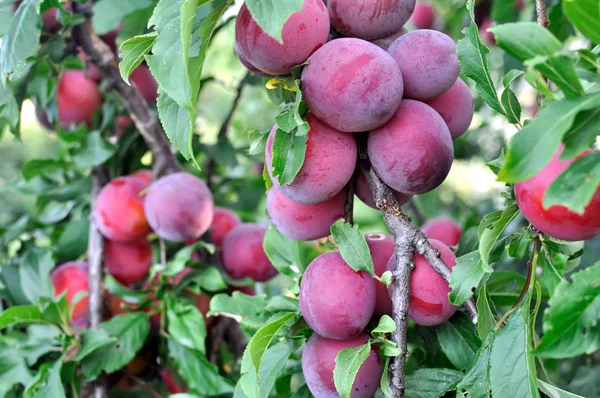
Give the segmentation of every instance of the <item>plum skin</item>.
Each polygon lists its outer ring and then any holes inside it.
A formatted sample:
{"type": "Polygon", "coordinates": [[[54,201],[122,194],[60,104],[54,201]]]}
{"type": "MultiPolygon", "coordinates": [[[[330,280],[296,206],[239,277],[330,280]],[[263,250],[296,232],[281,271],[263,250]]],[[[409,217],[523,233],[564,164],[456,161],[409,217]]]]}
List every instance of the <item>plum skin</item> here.
{"type": "Polygon", "coordinates": [[[158,95],[158,84],[156,80],[150,71],[148,67],[144,64],[140,64],[137,68],[133,70],[130,76],[130,83],[135,84],[146,101],[150,104],[156,103],[158,95]]]}
{"type": "Polygon", "coordinates": [[[427,238],[438,240],[449,246],[455,246],[459,243],[462,233],[462,227],[455,221],[448,217],[439,217],[427,221],[421,228],[421,229],[427,238]]]}
{"type": "Polygon", "coordinates": [[[148,222],[155,232],[164,239],[175,242],[183,242],[195,240],[207,231],[212,223],[214,206],[212,194],[204,182],[194,175],[183,172],[168,175],[154,182],[150,187],[144,201],[144,207],[148,222]]]}
{"type": "Polygon", "coordinates": [[[235,213],[228,209],[220,207],[214,207],[214,213],[213,220],[211,224],[211,229],[213,242],[217,247],[221,247],[226,235],[233,229],[242,223],[241,218],[235,213]]]}
{"type": "MultiPolygon", "coordinates": [[[[560,148],[549,163],[535,176],[523,182],[515,183],[515,193],[518,206],[526,219],[540,231],[554,238],[569,241],[578,241],[590,239],[600,234],[600,189],[596,190],[590,202],[584,209],[584,214],[578,214],[563,206],[554,205],[545,210],[543,203],[543,199],[548,188],[564,170],[568,168],[576,159],[564,161],[558,158],[564,149],[560,148]]],[[[580,157],[591,155],[591,150],[583,153],[580,157]]]]}
{"type": "Polygon", "coordinates": [[[72,124],[77,124],[86,123],[88,127],[92,125],[95,112],[101,108],[102,104],[102,97],[97,83],[91,79],[86,78],[85,71],[79,70],[70,70],[64,72],[60,77],[58,84],[57,91],[58,115],[59,123],[63,128],[67,128],[72,124]]]}
{"type": "Polygon", "coordinates": [[[291,15],[283,27],[282,34],[283,44],[278,43],[275,39],[266,34],[256,22],[245,4],[241,8],[236,19],[235,38],[240,60],[263,72],[273,75],[287,75],[293,67],[302,64],[317,49],[326,43],[329,35],[330,25],[329,15],[322,0],[305,0],[302,10],[291,15]]]}
{"type": "Polygon", "coordinates": [[[98,228],[104,237],[114,241],[132,241],[143,237],[150,232],[150,227],[147,222],[144,210],[144,200],[138,195],[148,186],[145,182],[135,177],[120,177],[108,183],[101,191],[98,197],[94,215],[98,228]]]}
{"type": "Polygon", "coordinates": [[[265,282],[276,276],[278,272],[271,263],[264,250],[263,245],[264,237],[266,233],[266,227],[256,224],[241,224],[228,233],[223,241],[222,252],[223,266],[228,275],[235,279],[241,279],[248,277],[257,282],[265,282]]]}
{"type": "Polygon", "coordinates": [[[430,106],[437,111],[444,120],[448,127],[453,140],[457,139],[467,131],[473,118],[474,112],[474,104],[473,97],[466,83],[462,79],[457,79],[450,89],[436,98],[426,102],[430,106]]]}
{"type": "Polygon", "coordinates": [[[292,183],[281,186],[277,178],[273,176],[274,169],[272,163],[273,144],[278,127],[274,126],[267,140],[266,153],[266,162],[271,180],[285,196],[297,203],[307,205],[316,204],[329,200],[341,191],[353,176],[356,165],[357,153],[357,145],[353,136],[330,128],[322,123],[309,112],[307,120],[310,126],[304,163],[292,183]]]}
{"type": "MultiPolygon", "coordinates": [[[[314,334],[310,338],[305,347],[302,357],[302,370],[310,391],[317,398],[339,397],[334,384],[333,373],[335,366],[335,358],[342,349],[356,347],[366,344],[370,336],[365,332],[353,338],[345,340],[333,340],[314,334]]],[[[380,355],[376,348],[372,346],[369,355],[358,371],[352,387],[351,398],[366,398],[374,396],[379,384],[383,370],[380,355]]]]}
{"type": "Polygon", "coordinates": [[[108,240],[105,243],[105,266],[108,271],[116,280],[125,285],[131,285],[140,282],[147,276],[152,264],[152,249],[150,244],[147,239],[143,238],[129,242],[119,242],[108,240]]]}
{"type": "Polygon", "coordinates": [[[413,13],[409,21],[417,29],[432,29],[434,26],[436,17],[435,10],[430,4],[425,3],[418,1],[414,9],[413,13]]]}
{"type": "Polygon", "coordinates": [[[391,118],[401,102],[404,88],[402,75],[398,66],[385,51],[373,44],[359,39],[343,38],[331,41],[315,52],[311,57],[309,63],[304,69],[302,75],[302,89],[305,101],[310,111],[323,123],[341,132],[365,132],[379,127],[391,118]]]}
{"type": "Polygon", "coordinates": [[[432,108],[425,104],[414,100],[404,100],[390,121],[378,129],[372,131],[368,138],[368,153],[373,166],[382,180],[394,190],[410,195],[426,193],[438,187],[445,179],[449,172],[453,161],[454,153],[452,138],[446,124],[439,114],[432,108]]]}
{"type": "MultiPolygon", "coordinates": [[[[447,282],[438,274],[424,257],[416,252],[414,254],[414,262],[415,266],[410,278],[410,296],[408,316],[417,324],[423,326],[433,326],[441,324],[446,321],[455,313],[458,308],[450,303],[448,296],[451,290],[447,282]]],[[[444,243],[430,238],[429,241],[434,247],[440,251],[442,261],[451,269],[456,265],[456,258],[453,252],[444,243]]],[[[388,270],[394,272],[396,260],[394,255],[389,260],[387,267],[388,270]]],[[[390,290],[390,295],[392,294],[393,284],[390,290]]]]}
{"type": "Polygon", "coordinates": [[[346,190],[342,191],[332,198],[324,202],[312,205],[301,205],[287,198],[277,187],[273,186],[269,191],[267,195],[267,210],[270,220],[279,232],[292,239],[306,241],[319,239],[330,235],[330,228],[332,224],[339,219],[344,217],[344,207],[347,195],[346,190]]]}
{"type": "MultiPolygon", "coordinates": [[[[61,265],[53,270],[49,276],[54,287],[55,297],[65,292],[68,305],[72,305],[74,297],[83,292],[89,294],[88,281],[88,264],[80,262],[69,262],[61,265]]],[[[86,294],[72,307],[72,317],[74,321],[85,319],[88,314],[88,298],[86,294]]]]}
{"type": "MultiPolygon", "coordinates": [[[[380,277],[387,269],[388,262],[390,258],[394,253],[394,239],[391,235],[376,233],[370,233],[365,235],[366,242],[369,247],[373,262],[375,274],[380,277]]],[[[375,313],[378,315],[392,315],[392,302],[386,286],[382,282],[375,281],[376,296],[375,313]]]]}
{"type": "Polygon", "coordinates": [[[374,279],[371,275],[363,271],[357,272],[348,266],[339,253],[331,252],[320,255],[311,262],[304,273],[300,287],[300,309],[304,318],[310,327],[321,336],[333,339],[342,340],[359,335],[364,330],[374,313],[376,296],[374,279]]]}

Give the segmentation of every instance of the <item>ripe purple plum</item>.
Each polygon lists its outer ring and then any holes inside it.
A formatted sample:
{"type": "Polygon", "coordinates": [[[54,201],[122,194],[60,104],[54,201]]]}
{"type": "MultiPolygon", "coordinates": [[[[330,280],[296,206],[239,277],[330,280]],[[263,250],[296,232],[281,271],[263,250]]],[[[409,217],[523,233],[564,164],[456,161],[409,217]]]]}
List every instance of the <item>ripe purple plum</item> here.
{"type": "MultiPolygon", "coordinates": [[[[451,290],[448,284],[433,268],[427,260],[415,251],[414,256],[415,268],[411,274],[410,285],[410,293],[409,310],[408,315],[416,324],[424,326],[433,326],[438,325],[446,321],[455,313],[458,308],[450,303],[448,296],[451,290]]],[[[430,238],[429,241],[434,247],[440,251],[442,261],[451,269],[456,265],[456,258],[453,252],[444,243],[430,238]]],[[[393,255],[389,260],[387,267],[388,270],[393,271],[395,267],[395,258],[393,255]]]]}
{"type": "Polygon", "coordinates": [[[119,242],[108,240],[105,243],[105,266],[110,274],[117,280],[125,285],[131,285],[140,282],[147,276],[152,264],[152,249],[150,244],[147,239],[143,238],[129,242],[119,242]]]}
{"type": "Polygon", "coordinates": [[[324,202],[312,205],[301,205],[289,199],[276,187],[272,187],[267,194],[267,211],[271,221],[278,231],[291,239],[307,241],[323,238],[330,235],[330,226],[339,219],[344,217],[344,207],[347,194],[345,189],[332,198],[324,202]]]}
{"type": "Polygon", "coordinates": [[[459,243],[462,233],[462,228],[457,222],[450,218],[446,217],[439,217],[428,221],[420,228],[428,238],[437,240],[449,246],[455,246],[459,243]]]}
{"type": "Polygon", "coordinates": [[[415,7],[415,0],[328,0],[328,8],[332,23],[338,32],[342,33],[347,36],[357,37],[366,40],[370,40],[379,39],[390,35],[400,30],[410,17],[415,7]]]}
{"type": "Polygon", "coordinates": [[[452,165],[454,153],[451,135],[446,124],[440,115],[431,107],[423,103],[412,100],[403,100],[393,118],[385,125],[371,132],[368,139],[368,153],[373,166],[382,180],[395,190],[410,195],[426,193],[438,187],[446,178],[452,165]]]}
{"type": "Polygon", "coordinates": [[[91,79],[86,78],[86,72],[81,70],[70,70],[64,72],[60,77],[57,90],[58,116],[60,125],[64,128],[68,127],[72,124],[79,124],[84,123],[91,127],[95,112],[101,108],[102,104],[102,97],[97,83],[91,79]]]}
{"type": "Polygon", "coordinates": [[[431,29],[435,26],[436,14],[435,10],[431,4],[419,1],[417,2],[412,15],[409,21],[416,29],[431,29]]]}
{"type": "Polygon", "coordinates": [[[221,247],[226,236],[230,231],[242,223],[241,219],[237,214],[230,210],[225,208],[219,207],[214,207],[214,216],[211,225],[213,243],[218,247],[221,247]]]}
{"type": "Polygon", "coordinates": [[[251,63],[247,58],[240,50],[238,45],[236,41],[234,44],[234,48],[237,56],[241,64],[252,73],[261,76],[272,76],[260,70],[253,65],[251,63]]]}
{"type": "MultiPolygon", "coordinates": [[[[317,398],[330,398],[339,397],[335,387],[333,373],[335,366],[335,358],[341,350],[360,346],[366,344],[369,339],[368,333],[363,333],[358,336],[347,340],[333,340],[313,334],[306,344],[302,357],[302,368],[305,379],[311,393],[317,398]]],[[[372,346],[369,356],[361,366],[352,385],[352,398],[364,398],[373,397],[378,388],[383,370],[380,355],[376,348],[372,346]]]]}
{"type": "MultiPolygon", "coordinates": [[[[365,235],[365,238],[370,250],[374,266],[375,274],[380,277],[387,269],[387,265],[390,258],[394,253],[394,238],[390,235],[378,233],[370,233],[365,235]]],[[[380,315],[392,315],[392,302],[386,286],[382,283],[375,281],[376,297],[375,314],[380,315]]]]}
{"type": "Polygon", "coordinates": [[[369,41],[371,42],[371,43],[376,45],[382,49],[382,50],[387,51],[392,44],[401,36],[407,33],[408,32],[405,28],[401,28],[398,32],[392,34],[392,35],[379,39],[369,41]]]}
{"type": "MultiPolygon", "coordinates": [[[[375,200],[368,184],[365,178],[362,174],[359,174],[356,182],[355,193],[358,198],[364,203],[370,207],[374,209],[378,209],[375,200]]],[[[410,201],[412,197],[411,195],[407,195],[397,191],[394,191],[394,196],[398,202],[399,206],[402,206],[410,201]]]]}
{"type": "MultiPolygon", "coordinates": [[[[68,262],[56,268],[51,272],[50,276],[56,296],[66,292],[66,298],[69,305],[73,305],[73,301],[78,294],[85,293],[89,293],[88,286],[88,264],[80,262],[68,262]]],[[[88,297],[84,296],[75,304],[72,310],[72,317],[74,321],[86,318],[88,313],[88,297]]]]}
{"type": "MultiPolygon", "coordinates": [[[[547,165],[536,175],[528,180],[515,184],[515,192],[518,205],[526,219],[542,232],[555,238],[568,241],[577,241],[590,239],[600,234],[600,188],[595,191],[590,203],[585,207],[583,215],[576,213],[563,206],[554,205],[546,209],[543,205],[543,199],[548,188],[565,169],[575,161],[575,159],[564,161],[558,159],[564,148],[561,148],[547,165]]],[[[591,155],[592,151],[586,151],[579,157],[591,155]]]]}
{"type": "Polygon", "coordinates": [[[293,14],[283,26],[282,34],[283,44],[278,42],[267,34],[256,22],[245,4],[241,8],[236,21],[235,37],[241,59],[263,72],[273,75],[287,75],[293,67],[302,64],[316,50],[327,42],[330,28],[330,19],[326,8],[322,0],[305,0],[302,10],[293,14]]]}
{"type": "Polygon", "coordinates": [[[430,106],[440,114],[446,123],[448,127],[453,140],[457,139],[467,131],[473,118],[474,112],[474,106],[473,97],[469,88],[463,80],[457,79],[449,90],[437,97],[426,102],[430,106]]]}
{"type": "Polygon", "coordinates": [[[357,152],[357,145],[353,136],[330,128],[322,123],[309,112],[307,120],[311,128],[308,136],[306,153],[304,162],[295,179],[291,184],[280,186],[277,179],[273,174],[274,169],[272,163],[273,144],[278,127],[274,126],[268,138],[266,149],[266,161],[269,173],[273,182],[285,196],[297,203],[307,205],[320,203],[329,200],[341,191],[352,177],[356,166],[357,152]]]}
{"type": "Polygon", "coordinates": [[[147,186],[145,182],[135,177],[120,177],[113,180],[102,189],[98,197],[94,215],[100,231],[106,238],[115,241],[129,241],[136,240],[143,237],[150,232],[150,228],[144,212],[144,202],[140,194],[147,186]]]}
{"type": "Polygon", "coordinates": [[[148,103],[152,104],[156,103],[158,95],[158,84],[154,77],[147,66],[145,64],[141,64],[131,73],[130,78],[131,83],[136,85],[144,98],[148,103]]]}
{"type": "Polygon", "coordinates": [[[479,33],[481,38],[484,43],[491,46],[496,44],[496,42],[494,34],[487,30],[492,27],[493,23],[493,21],[489,18],[485,18],[481,24],[479,28],[479,33]]]}
{"type": "Polygon", "coordinates": [[[333,339],[342,340],[357,336],[364,330],[374,313],[376,296],[374,279],[371,275],[363,271],[357,272],[350,268],[338,252],[329,252],[321,255],[314,259],[307,268],[302,278],[299,296],[302,315],[312,330],[321,336],[333,339]]]}
{"type": "Polygon", "coordinates": [[[424,29],[409,32],[403,35],[392,44],[388,50],[399,66],[404,80],[404,97],[424,101],[430,100],[440,95],[450,89],[460,74],[460,67],[456,53],[456,46],[452,38],[438,31],[424,29]]]}
{"type": "Polygon", "coordinates": [[[302,90],[307,106],[320,121],[337,130],[345,132],[365,132],[379,127],[390,119],[400,104],[403,93],[403,78],[399,68],[390,55],[375,45],[359,39],[344,38],[331,41],[311,55],[309,64],[304,68],[302,75],[302,90]]]}
{"type": "Polygon", "coordinates": [[[248,277],[257,282],[264,282],[269,280],[276,276],[278,272],[271,263],[264,250],[263,245],[264,237],[266,233],[266,227],[256,224],[241,224],[229,232],[224,239],[222,249],[222,258],[224,268],[228,275],[235,279],[240,279],[248,277]]]}
{"type": "Polygon", "coordinates": [[[157,235],[164,239],[175,242],[181,242],[194,241],[207,231],[212,222],[214,209],[212,193],[203,181],[194,175],[184,172],[180,172],[165,176],[152,184],[145,198],[144,207],[148,222],[157,235]]]}

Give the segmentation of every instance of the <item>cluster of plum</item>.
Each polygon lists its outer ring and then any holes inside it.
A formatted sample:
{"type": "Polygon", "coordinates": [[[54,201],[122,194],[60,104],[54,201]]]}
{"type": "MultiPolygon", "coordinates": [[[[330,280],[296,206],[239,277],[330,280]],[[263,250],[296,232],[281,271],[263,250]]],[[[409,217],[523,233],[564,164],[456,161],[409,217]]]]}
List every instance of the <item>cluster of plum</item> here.
{"type": "MultiPolygon", "coordinates": [[[[220,249],[225,271],[234,279],[250,278],[261,283],[278,274],[266,255],[262,245],[266,231],[266,227],[255,224],[244,224],[234,212],[224,208],[214,207],[212,194],[202,180],[185,172],[171,174],[152,183],[152,174],[145,169],[131,175],[117,178],[108,183],[100,192],[93,215],[100,231],[105,238],[105,269],[119,282],[128,286],[135,286],[145,281],[144,287],[149,289],[150,283],[146,281],[153,260],[152,248],[147,235],[153,232],[164,240],[191,245],[210,229],[215,246],[220,249]]],[[[87,265],[83,263],[66,263],[53,271],[52,278],[57,296],[65,291],[69,302],[79,293],[88,291],[87,265]]],[[[84,324],[87,317],[87,298],[74,305],[73,316],[75,323],[84,324]]],[[[112,313],[117,314],[126,312],[120,299],[109,295],[108,303],[112,313]]],[[[195,294],[197,306],[204,315],[208,312],[210,297],[195,294]]],[[[172,281],[177,284],[191,269],[187,268],[172,281]]],[[[252,294],[252,290],[240,289],[244,292],[252,294]]],[[[153,322],[159,321],[157,316],[153,322]]]]}

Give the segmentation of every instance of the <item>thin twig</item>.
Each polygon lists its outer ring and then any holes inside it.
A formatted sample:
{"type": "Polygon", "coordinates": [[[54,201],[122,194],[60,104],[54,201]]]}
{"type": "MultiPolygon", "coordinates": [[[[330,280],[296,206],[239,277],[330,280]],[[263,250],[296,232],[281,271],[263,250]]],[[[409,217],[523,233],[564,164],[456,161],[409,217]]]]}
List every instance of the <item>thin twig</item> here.
{"type": "Polygon", "coordinates": [[[345,221],[351,225],[355,224],[354,223],[353,211],[354,207],[354,201],[356,185],[356,181],[358,176],[358,169],[357,169],[350,180],[347,185],[347,195],[344,208],[344,217],[345,221]]]}
{"type": "Polygon", "coordinates": [[[546,4],[546,0],[535,0],[536,8],[537,19],[537,23],[545,28],[547,28],[550,24],[549,17],[548,19],[546,4]]]}

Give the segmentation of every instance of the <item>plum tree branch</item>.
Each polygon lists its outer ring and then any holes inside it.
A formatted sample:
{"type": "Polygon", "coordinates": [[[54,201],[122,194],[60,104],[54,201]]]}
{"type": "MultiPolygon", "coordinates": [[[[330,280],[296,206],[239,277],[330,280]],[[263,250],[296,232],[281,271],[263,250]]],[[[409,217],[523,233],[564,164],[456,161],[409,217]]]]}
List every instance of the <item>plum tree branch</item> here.
{"type": "Polygon", "coordinates": [[[161,127],[137,87],[128,85],[121,77],[116,58],[111,50],[98,36],[94,31],[91,20],[92,12],[92,1],[88,0],[85,4],[73,2],[73,10],[75,14],[81,15],[85,18],[84,22],[72,28],[72,37],[85,53],[87,59],[91,62],[100,70],[108,84],[118,95],[138,130],[144,139],[153,156],[153,173],[155,178],[170,173],[180,171],[181,166],[174,155],[161,127]]]}
{"type": "Polygon", "coordinates": [[[426,219],[412,198],[406,205],[407,207],[410,211],[410,213],[415,220],[419,225],[423,225],[425,223],[426,219]]]}
{"type": "Polygon", "coordinates": [[[545,28],[547,28],[550,24],[550,22],[547,13],[546,0],[535,0],[536,8],[537,19],[537,23],[545,28]]]}
{"type": "Polygon", "coordinates": [[[357,167],[352,177],[347,185],[347,195],[344,208],[344,218],[346,223],[353,225],[354,223],[353,211],[354,207],[354,199],[356,187],[356,182],[359,171],[357,167]]]}

